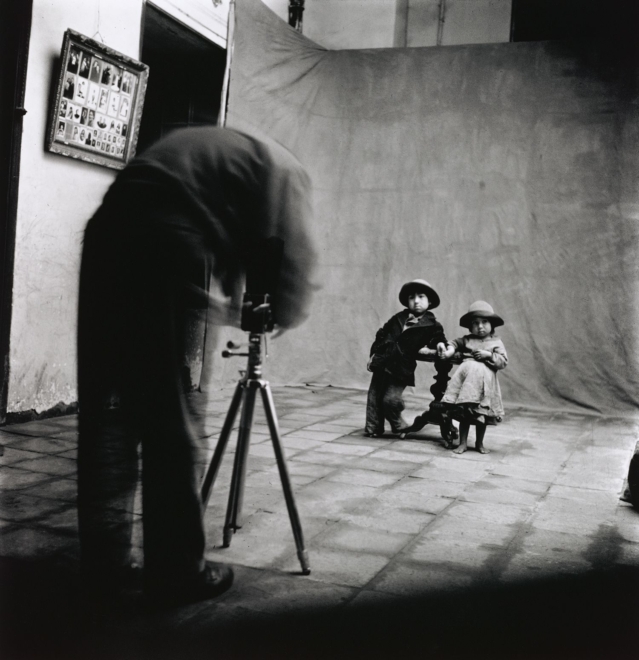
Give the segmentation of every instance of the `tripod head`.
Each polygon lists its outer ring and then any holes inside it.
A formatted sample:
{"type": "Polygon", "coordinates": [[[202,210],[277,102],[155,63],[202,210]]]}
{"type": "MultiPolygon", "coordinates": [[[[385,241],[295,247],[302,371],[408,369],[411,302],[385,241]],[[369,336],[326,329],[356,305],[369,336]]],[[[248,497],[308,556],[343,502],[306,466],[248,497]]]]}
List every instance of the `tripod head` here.
{"type": "Polygon", "coordinates": [[[248,364],[245,378],[250,379],[259,379],[261,375],[262,357],[261,353],[262,339],[266,345],[266,333],[273,331],[274,323],[269,293],[244,293],[241,321],[241,329],[249,333],[248,353],[231,350],[242,347],[229,340],[227,344],[227,350],[222,351],[222,357],[244,356],[248,357],[248,364]]]}
{"type": "Polygon", "coordinates": [[[274,322],[270,294],[266,293],[248,293],[244,293],[241,317],[241,329],[250,333],[264,334],[273,330],[274,322]]]}

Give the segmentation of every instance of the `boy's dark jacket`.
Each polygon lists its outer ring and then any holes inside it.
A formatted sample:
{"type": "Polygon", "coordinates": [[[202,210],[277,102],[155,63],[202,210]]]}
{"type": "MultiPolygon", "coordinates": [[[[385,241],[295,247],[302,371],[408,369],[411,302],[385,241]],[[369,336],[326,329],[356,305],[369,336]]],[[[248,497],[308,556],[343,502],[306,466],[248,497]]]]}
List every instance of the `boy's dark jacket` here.
{"type": "Polygon", "coordinates": [[[421,316],[416,324],[403,331],[403,327],[410,313],[406,308],[392,317],[383,327],[378,330],[370,351],[371,361],[370,369],[374,372],[386,370],[396,379],[407,386],[415,386],[414,374],[416,367],[416,356],[419,350],[425,346],[434,350],[439,342],[446,342],[442,325],[438,322],[432,312],[427,311],[421,316]]]}

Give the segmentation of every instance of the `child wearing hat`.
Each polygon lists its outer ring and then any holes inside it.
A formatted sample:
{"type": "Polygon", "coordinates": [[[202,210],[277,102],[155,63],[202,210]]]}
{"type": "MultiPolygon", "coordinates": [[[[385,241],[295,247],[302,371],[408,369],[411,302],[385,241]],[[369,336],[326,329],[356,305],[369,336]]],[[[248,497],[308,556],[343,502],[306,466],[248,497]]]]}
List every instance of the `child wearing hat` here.
{"type": "Polygon", "coordinates": [[[383,435],[385,419],[389,422],[393,433],[400,434],[410,427],[401,414],[405,407],[403,396],[404,389],[415,384],[416,357],[418,353],[437,355],[438,351],[446,351],[446,338],[442,327],[430,310],[437,307],[440,302],[438,294],[425,280],[417,279],[403,284],[399,294],[399,300],[406,309],[394,315],[377,333],[370,350],[370,357],[367,368],[373,373],[368,393],[366,416],[365,436],[376,437],[383,435]]]}
{"type": "Polygon", "coordinates": [[[460,326],[470,329],[470,334],[454,340],[437,352],[440,358],[449,359],[457,353],[463,361],[451,379],[441,402],[448,410],[448,414],[459,422],[460,445],[453,452],[459,454],[466,452],[470,425],[476,425],[476,438],[475,449],[482,454],[489,453],[483,443],[487,425],[494,425],[499,422],[504,414],[497,372],[507,366],[508,358],[503,342],[493,333],[496,327],[503,325],[503,319],[495,313],[491,305],[484,301],[475,301],[460,319],[460,326]]]}

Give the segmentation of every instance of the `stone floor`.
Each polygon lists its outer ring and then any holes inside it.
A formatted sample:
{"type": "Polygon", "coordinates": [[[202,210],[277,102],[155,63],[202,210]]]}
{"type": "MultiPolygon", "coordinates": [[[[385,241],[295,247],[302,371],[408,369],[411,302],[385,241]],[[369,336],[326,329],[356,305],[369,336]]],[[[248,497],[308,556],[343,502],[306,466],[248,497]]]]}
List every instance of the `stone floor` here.
{"type": "MultiPolygon", "coordinates": [[[[1,541],[4,660],[128,658],[347,658],[362,657],[636,658],[634,639],[639,603],[639,512],[619,499],[638,434],[638,423],[627,419],[509,409],[505,423],[486,432],[487,456],[471,450],[459,456],[444,448],[435,425],[405,439],[363,437],[365,393],[353,389],[273,388],[279,423],[311,564],[311,575],[301,575],[266,422],[258,404],[254,421],[244,500],[244,521],[228,549],[220,548],[232,465],[232,446],[224,460],[206,516],[208,558],[233,564],[237,578],[233,588],[217,600],[159,612],[134,594],[128,602],[86,606],[78,594],[78,551],[76,513],[76,418],[72,416],[3,427],[0,431],[1,541]]],[[[206,413],[208,451],[201,467],[207,466],[233,392],[224,390],[206,413]]],[[[407,396],[409,417],[421,412],[423,399],[407,396]]],[[[141,534],[138,519],[135,543],[139,555],[141,534]]]]}

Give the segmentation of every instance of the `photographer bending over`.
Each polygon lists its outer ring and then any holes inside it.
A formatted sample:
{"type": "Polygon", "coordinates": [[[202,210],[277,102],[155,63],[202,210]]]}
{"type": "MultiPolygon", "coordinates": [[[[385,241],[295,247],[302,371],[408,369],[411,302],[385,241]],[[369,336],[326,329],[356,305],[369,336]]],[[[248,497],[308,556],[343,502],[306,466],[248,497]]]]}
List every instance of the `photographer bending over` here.
{"type": "Polygon", "coordinates": [[[138,444],[142,446],[142,486],[144,549],[144,590],[153,600],[172,604],[212,598],[229,588],[233,579],[231,568],[206,561],[202,505],[196,465],[199,437],[183,383],[188,319],[207,307],[209,277],[215,277],[225,294],[239,301],[245,272],[258,246],[273,237],[283,242],[282,266],[272,279],[279,282],[273,296],[275,318],[280,328],[291,328],[305,320],[312,288],[309,279],[315,256],[305,227],[310,213],[310,180],[300,164],[286,149],[229,129],[206,127],[175,130],[135,158],[118,176],[85,230],[80,280],[78,356],[80,423],[78,462],[78,511],[83,575],[89,589],[118,591],[131,577],[131,540],[133,500],[138,477],[138,444]]]}

